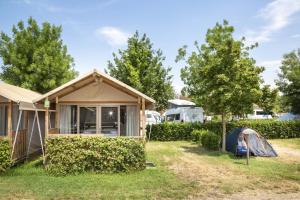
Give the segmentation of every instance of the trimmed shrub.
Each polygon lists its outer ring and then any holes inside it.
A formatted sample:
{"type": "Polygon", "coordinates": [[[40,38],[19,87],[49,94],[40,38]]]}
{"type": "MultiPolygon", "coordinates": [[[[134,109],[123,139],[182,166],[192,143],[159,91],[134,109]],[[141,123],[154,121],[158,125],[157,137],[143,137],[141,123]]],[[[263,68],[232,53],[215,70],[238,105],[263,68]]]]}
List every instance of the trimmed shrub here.
{"type": "MultiPolygon", "coordinates": [[[[155,125],[152,125],[151,132],[151,140],[165,141],[188,140],[194,140],[192,132],[195,130],[208,130],[213,132],[221,136],[222,132],[222,123],[213,121],[214,122],[200,123],[172,123],[168,122],[155,125]]],[[[227,133],[233,129],[239,127],[246,127],[254,129],[267,139],[288,138],[293,138],[300,137],[300,121],[298,120],[289,121],[267,120],[240,120],[240,121],[227,122],[227,133]]],[[[150,130],[149,125],[147,128],[147,133],[149,136],[150,130]]]]}
{"type": "Polygon", "coordinates": [[[0,138],[0,172],[4,172],[11,164],[11,148],[10,150],[9,140],[6,138],[0,138]]]}
{"type": "Polygon", "coordinates": [[[191,134],[192,134],[192,140],[195,142],[201,142],[202,135],[207,133],[209,131],[202,129],[198,130],[193,130],[191,134]]]}
{"type": "Polygon", "coordinates": [[[134,139],[119,137],[115,138],[93,137],[84,137],[76,136],[72,137],[60,137],[48,139],[46,142],[46,171],[53,175],[60,176],[71,174],[76,174],[88,171],[93,171],[99,173],[127,172],[145,169],[146,158],[145,157],[145,151],[143,142],[134,139]]]}
{"type": "Polygon", "coordinates": [[[204,148],[210,150],[219,150],[221,138],[220,136],[210,131],[207,131],[203,132],[201,139],[201,143],[204,148]]]}

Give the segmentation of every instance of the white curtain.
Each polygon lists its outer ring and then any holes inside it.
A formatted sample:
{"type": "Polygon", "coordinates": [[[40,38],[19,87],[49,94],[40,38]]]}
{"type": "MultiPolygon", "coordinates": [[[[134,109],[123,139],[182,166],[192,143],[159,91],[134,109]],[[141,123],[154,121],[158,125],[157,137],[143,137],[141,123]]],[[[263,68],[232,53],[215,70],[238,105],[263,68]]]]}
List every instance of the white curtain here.
{"type": "Polygon", "coordinates": [[[126,128],[127,132],[126,135],[129,136],[138,136],[138,119],[137,110],[137,106],[126,106],[127,118],[126,128]]]}
{"type": "Polygon", "coordinates": [[[71,106],[69,105],[64,105],[60,106],[60,124],[59,122],[60,133],[65,134],[70,134],[71,132],[71,106]]]}

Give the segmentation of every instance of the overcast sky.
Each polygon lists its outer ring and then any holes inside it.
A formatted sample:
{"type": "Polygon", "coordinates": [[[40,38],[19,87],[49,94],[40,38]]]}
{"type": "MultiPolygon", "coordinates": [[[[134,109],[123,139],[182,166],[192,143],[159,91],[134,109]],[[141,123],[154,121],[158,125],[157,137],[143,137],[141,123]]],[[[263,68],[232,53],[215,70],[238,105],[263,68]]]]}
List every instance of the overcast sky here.
{"type": "Polygon", "coordinates": [[[82,74],[96,68],[104,71],[108,60],[112,59],[112,53],[121,48],[125,48],[127,39],[137,30],[141,33],[146,33],[154,44],[154,48],[160,48],[166,57],[165,65],[172,67],[173,85],[178,92],[183,85],[180,76],[180,69],[183,64],[176,64],[174,60],[177,54],[177,50],[185,44],[189,46],[189,50],[193,50],[194,41],[203,42],[207,29],[214,26],[216,22],[221,22],[226,18],[236,29],[235,38],[246,37],[249,43],[258,42],[260,46],[251,52],[251,56],[256,59],[258,64],[266,67],[263,77],[266,83],[274,86],[274,79],[276,79],[282,55],[300,47],[300,0],[228,0],[224,1],[214,0],[201,1],[184,0],[153,0],[149,1],[135,0],[95,0],[81,1],[14,0],[8,1],[0,0],[0,30],[11,35],[11,26],[21,20],[26,20],[31,16],[40,23],[46,21],[63,27],[62,36],[70,54],[74,57],[76,70],[82,74]]]}

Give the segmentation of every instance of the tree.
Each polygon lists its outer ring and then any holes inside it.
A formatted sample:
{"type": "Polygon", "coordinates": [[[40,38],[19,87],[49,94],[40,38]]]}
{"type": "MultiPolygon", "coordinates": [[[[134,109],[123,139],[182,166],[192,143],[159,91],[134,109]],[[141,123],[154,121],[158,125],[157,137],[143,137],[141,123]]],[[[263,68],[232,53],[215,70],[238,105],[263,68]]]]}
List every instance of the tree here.
{"type": "Polygon", "coordinates": [[[3,60],[2,73],[0,74],[0,78],[4,81],[11,84],[33,90],[42,93],[48,92],[48,91],[53,89],[74,78],[77,74],[73,67],[73,59],[67,52],[67,47],[63,43],[61,37],[62,27],[60,26],[51,25],[47,22],[43,23],[41,28],[34,19],[30,17],[28,20],[28,25],[26,28],[22,20],[16,26],[14,25],[12,29],[12,35],[11,39],[6,33],[1,32],[0,41],[0,55],[3,60]]]}
{"type": "Polygon", "coordinates": [[[153,45],[150,40],[145,33],[141,38],[137,31],[132,37],[128,39],[128,44],[127,49],[123,50],[119,50],[119,55],[113,53],[113,61],[108,61],[108,73],[112,76],[127,84],[153,98],[156,102],[156,109],[160,111],[166,108],[168,104],[167,100],[174,97],[174,92],[173,88],[171,84],[171,80],[172,76],[169,75],[171,68],[167,68],[163,67],[163,62],[165,59],[162,54],[162,50],[154,50],[153,45]]]}
{"type": "Polygon", "coordinates": [[[298,51],[293,51],[289,53],[284,55],[283,58],[282,64],[280,67],[281,71],[282,72],[278,74],[280,78],[275,83],[279,86],[279,90],[283,93],[283,95],[285,98],[286,104],[291,107],[291,111],[296,114],[300,114],[300,60],[300,49],[296,50],[298,51]]]}
{"type": "Polygon", "coordinates": [[[200,105],[204,107],[206,112],[211,112],[222,116],[223,137],[222,146],[222,150],[225,151],[226,125],[226,121],[230,114],[242,114],[247,111],[253,109],[253,103],[257,102],[258,98],[261,94],[260,87],[261,79],[259,75],[264,69],[255,65],[255,60],[249,57],[248,51],[256,46],[247,47],[244,43],[246,39],[236,40],[233,37],[234,27],[229,25],[225,19],[222,25],[218,23],[212,29],[208,29],[206,36],[206,42],[200,46],[195,42],[196,50],[192,52],[190,56],[186,59],[187,55],[186,51],[187,45],[180,49],[176,61],[185,60],[186,66],[181,71],[181,77],[186,86],[188,92],[195,101],[200,105]]]}
{"type": "Polygon", "coordinates": [[[270,85],[266,85],[261,88],[262,94],[259,100],[258,104],[261,109],[263,109],[263,111],[269,114],[270,114],[274,113],[275,109],[280,109],[275,107],[277,107],[279,103],[278,102],[279,100],[278,89],[272,89],[271,90],[270,85]]]}

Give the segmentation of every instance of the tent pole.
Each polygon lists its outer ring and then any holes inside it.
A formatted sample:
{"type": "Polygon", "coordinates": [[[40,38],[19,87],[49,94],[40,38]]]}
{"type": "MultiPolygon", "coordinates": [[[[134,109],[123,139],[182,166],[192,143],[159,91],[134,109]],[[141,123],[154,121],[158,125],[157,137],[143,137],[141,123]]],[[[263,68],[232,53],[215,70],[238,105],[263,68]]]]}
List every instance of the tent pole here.
{"type": "Polygon", "coordinates": [[[17,138],[19,130],[19,128],[21,120],[22,114],[22,110],[20,110],[19,116],[18,120],[17,127],[15,135],[12,149],[11,160],[13,159],[14,152],[17,138]]]}
{"type": "Polygon", "coordinates": [[[37,118],[37,122],[39,133],[41,145],[43,156],[43,163],[45,163],[45,156],[43,144],[41,132],[40,124],[39,119],[38,112],[36,109],[35,113],[36,111],[37,118]]]}
{"type": "Polygon", "coordinates": [[[32,127],[32,128],[30,136],[30,138],[27,151],[26,159],[28,159],[29,151],[31,145],[32,137],[33,133],[36,120],[36,116],[37,117],[35,113],[33,122],[32,127]]]}

